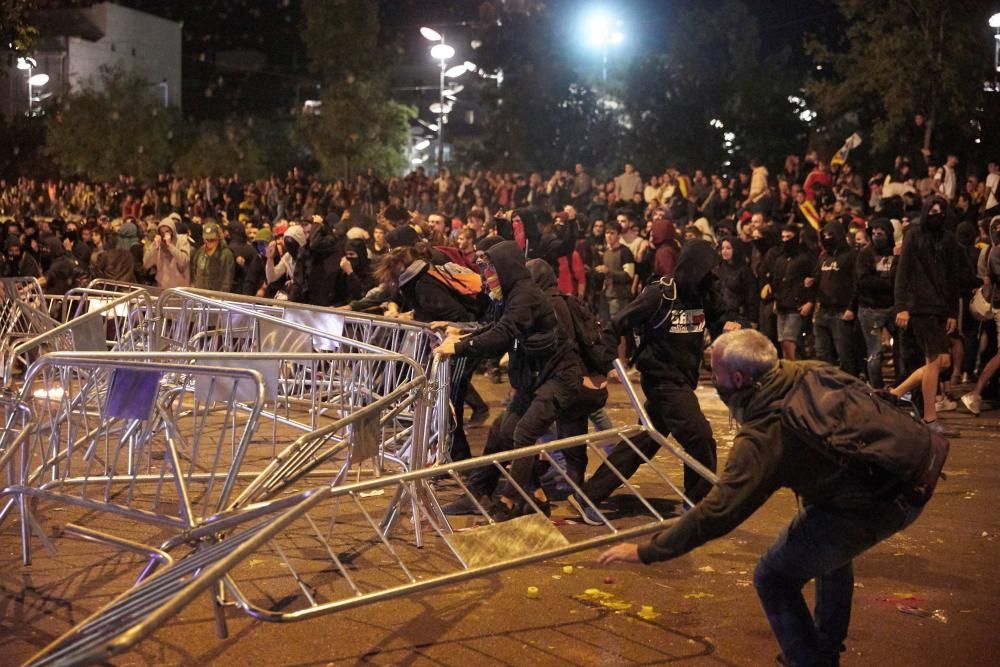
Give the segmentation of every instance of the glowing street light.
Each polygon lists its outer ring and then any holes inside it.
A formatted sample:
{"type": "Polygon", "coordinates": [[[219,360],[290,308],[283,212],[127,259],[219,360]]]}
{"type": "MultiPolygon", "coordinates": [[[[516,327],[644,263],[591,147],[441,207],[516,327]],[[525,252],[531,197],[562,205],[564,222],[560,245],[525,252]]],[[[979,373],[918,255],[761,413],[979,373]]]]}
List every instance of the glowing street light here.
{"type": "Polygon", "coordinates": [[[996,33],[994,37],[995,41],[995,70],[1000,73],[1000,13],[995,13],[990,18],[988,22],[990,27],[995,29],[996,33]]]}
{"type": "Polygon", "coordinates": [[[423,37],[428,40],[438,42],[443,41],[442,35],[435,30],[431,28],[425,26],[420,28],[420,32],[423,37]]]}
{"type": "Polygon", "coordinates": [[[418,151],[422,151],[430,146],[430,139],[423,139],[418,142],[413,146],[414,150],[418,151]]]}
{"type": "Polygon", "coordinates": [[[446,116],[452,109],[451,103],[446,101],[445,78],[457,78],[466,72],[466,64],[450,68],[447,67],[447,61],[454,57],[456,52],[452,46],[445,43],[445,39],[443,34],[429,27],[424,26],[420,28],[421,35],[429,41],[436,42],[430,49],[430,56],[439,62],[440,69],[439,86],[439,99],[437,103],[430,106],[430,112],[438,114],[437,133],[437,166],[439,173],[443,167],[444,155],[444,145],[443,138],[446,116]]]}
{"type": "Polygon", "coordinates": [[[623,29],[624,25],[622,19],[613,17],[603,10],[598,10],[587,16],[584,21],[585,40],[593,46],[602,50],[602,80],[607,82],[607,64],[608,46],[613,45],[618,45],[624,42],[625,36],[623,29]]]}

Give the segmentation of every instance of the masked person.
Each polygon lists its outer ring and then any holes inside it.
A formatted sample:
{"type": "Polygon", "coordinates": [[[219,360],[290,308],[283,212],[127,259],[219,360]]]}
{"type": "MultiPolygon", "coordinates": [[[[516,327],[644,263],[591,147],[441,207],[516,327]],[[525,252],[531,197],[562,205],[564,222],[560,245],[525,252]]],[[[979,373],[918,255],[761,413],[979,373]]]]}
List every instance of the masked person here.
{"type": "Polygon", "coordinates": [[[777,313],[777,337],[780,342],[783,359],[795,359],[797,355],[797,346],[803,331],[803,322],[812,314],[814,289],[810,280],[815,266],[815,253],[802,245],[799,226],[789,223],[781,229],[781,251],[774,256],[762,293],[762,298],[766,299],[773,294],[775,312],[777,313]]]}
{"type": "Polygon", "coordinates": [[[816,271],[813,277],[816,283],[816,304],[813,325],[817,358],[831,364],[839,364],[840,368],[851,375],[857,376],[854,346],[854,323],[856,316],[856,278],[855,271],[856,251],[848,245],[845,230],[841,223],[834,221],[825,225],[820,234],[820,241],[823,252],[816,266],[816,271]]]}
{"type": "Polygon", "coordinates": [[[287,299],[290,292],[299,252],[306,242],[305,231],[297,224],[286,227],[280,242],[282,250],[279,254],[279,241],[271,241],[265,251],[265,275],[268,286],[276,283],[278,291],[287,299]],[[274,255],[279,255],[277,261],[274,255]]]}
{"type": "MultiPolygon", "coordinates": [[[[866,364],[869,383],[876,389],[882,389],[884,385],[882,366],[882,330],[888,329],[895,339],[894,285],[898,260],[894,252],[894,232],[891,222],[886,218],[875,218],[869,226],[868,231],[871,243],[859,252],[856,267],[857,281],[858,317],[866,347],[866,364]]],[[[897,369],[899,366],[899,355],[895,355],[897,369]]]]}
{"type": "MultiPolygon", "coordinates": [[[[650,563],[677,558],[737,528],[782,487],[789,488],[801,499],[802,508],[757,564],[753,580],[763,608],[782,652],[778,662],[795,666],[837,666],[848,631],[854,586],[853,559],[907,526],[919,516],[929,495],[913,482],[898,481],[869,466],[844,466],[816,433],[795,431],[785,426],[786,400],[808,370],[824,368],[814,362],[778,361],[775,346],[757,331],[743,330],[723,334],[712,346],[712,372],[717,391],[740,426],[723,472],[709,494],[690,511],[645,544],[619,544],[603,553],[598,561],[606,565],[617,561],[650,563]],[[801,590],[810,579],[816,582],[816,607],[811,615],[801,590]]],[[[930,437],[920,442],[890,442],[897,451],[934,455],[937,466],[945,462],[930,437]]],[[[941,468],[931,466],[928,474],[935,480],[941,468]]]]}
{"type": "MultiPolygon", "coordinates": [[[[492,356],[508,352],[510,380],[514,393],[511,403],[495,425],[499,451],[530,446],[543,436],[560,415],[572,409],[584,376],[583,364],[567,332],[560,326],[550,301],[532,279],[525,265],[524,253],[516,242],[503,240],[492,244],[482,243],[483,250],[477,253],[477,262],[489,297],[497,306],[498,317],[490,324],[466,336],[450,335],[434,352],[442,355],[492,356]]],[[[514,490],[506,489],[490,510],[494,520],[504,521],[526,512],[524,499],[514,490]]],[[[511,476],[524,490],[535,477],[535,457],[524,457],[511,464],[511,476]]],[[[496,481],[490,473],[477,471],[470,477],[469,488],[486,503],[496,481]]],[[[535,504],[547,514],[550,502],[539,484],[533,492],[535,504]]]]}
{"type": "Polygon", "coordinates": [[[930,427],[941,434],[948,430],[938,420],[936,401],[941,370],[950,367],[948,335],[956,330],[959,304],[959,287],[965,266],[954,234],[946,229],[946,219],[949,212],[948,202],[938,195],[925,201],[919,225],[911,225],[904,238],[894,293],[897,326],[907,330],[925,363],[890,391],[898,397],[919,387],[922,399],[923,417],[930,427]]]}
{"type": "MultiPolygon", "coordinates": [[[[981,251],[977,273],[982,278],[984,295],[989,301],[994,310],[994,319],[999,333],[1000,331],[1000,215],[993,217],[990,222],[989,231],[990,246],[981,251]]],[[[976,415],[980,414],[982,406],[982,394],[986,386],[1000,368],[1000,348],[987,363],[976,382],[974,389],[961,397],[961,401],[967,410],[976,415]]]]}
{"type": "MultiPolygon", "coordinates": [[[[671,302],[665,302],[663,286],[658,282],[650,285],[611,321],[615,335],[638,333],[639,346],[635,355],[635,365],[640,372],[646,407],[655,428],[664,436],[673,435],[686,452],[710,470],[716,468],[716,445],[711,428],[700,407],[695,391],[703,356],[706,329],[720,333],[722,328],[750,327],[750,320],[726,325],[721,321],[720,300],[714,270],[720,261],[719,255],[708,242],[697,240],[689,242],[682,248],[673,277],[677,297],[671,302]]],[[[619,443],[608,456],[611,466],[603,464],[582,487],[583,493],[595,506],[609,497],[622,483],[615,469],[627,479],[634,474],[644,460],[626,443],[619,443]]],[[[711,484],[692,469],[684,467],[684,493],[694,503],[708,494],[711,484]]],[[[584,499],[574,495],[567,500],[587,524],[603,526],[603,521],[584,499]]],[[[650,439],[637,445],[647,458],[652,458],[660,446],[650,439]]]]}

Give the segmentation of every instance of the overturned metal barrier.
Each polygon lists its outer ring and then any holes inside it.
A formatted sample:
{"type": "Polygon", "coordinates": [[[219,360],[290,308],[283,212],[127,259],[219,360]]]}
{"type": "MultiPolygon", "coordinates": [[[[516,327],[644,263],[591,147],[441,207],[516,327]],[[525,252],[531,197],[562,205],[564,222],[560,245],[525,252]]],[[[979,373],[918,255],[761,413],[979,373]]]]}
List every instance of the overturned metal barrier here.
{"type": "Polygon", "coordinates": [[[556,558],[661,530],[680,507],[680,493],[664,466],[676,452],[668,440],[663,443],[667,456],[656,456],[647,464],[642,490],[611,466],[632,499],[630,512],[615,514],[586,499],[560,459],[560,452],[582,447],[593,462],[609,465],[606,447],[624,446],[641,455],[643,440],[656,437],[641,425],[634,425],[345,486],[326,486],[218,515],[177,537],[167,549],[176,561],[100,610],[35,656],[30,665],[91,664],[122,653],[149,635],[204,591],[212,591],[219,632],[225,634],[224,609],[230,605],[261,621],[292,622],[409,595],[550,558],[556,558]],[[558,506],[551,520],[531,489],[514,481],[506,465],[522,457],[535,457],[602,519],[598,527],[587,527],[573,521],[577,514],[558,506]],[[466,484],[466,474],[492,467],[504,482],[504,491],[523,506],[524,514],[504,523],[494,523],[485,502],[466,484]],[[407,518],[432,537],[421,548],[417,540],[375,519],[398,499],[407,518]],[[475,508],[472,517],[446,517],[438,502],[463,498],[475,508]],[[177,555],[184,545],[193,545],[187,555],[177,555]],[[664,505],[661,495],[678,499],[664,505]],[[441,475],[451,482],[445,487],[441,475]]]}
{"type": "Polygon", "coordinates": [[[351,466],[370,459],[378,472],[391,460],[406,470],[397,453],[422,455],[423,425],[401,415],[424,415],[425,383],[422,374],[381,396],[357,391],[389,364],[414,365],[401,355],[321,354],[262,354],[136,353],[75,354],[48,354],[30,367],[21,392],[22,403],[32,411],[33,432],[16,440],[6,433],[0,451],[9,472],[0,507],[0,522],[16,512],[21,524],[23,561],[31,562],[30,529],[51,549],[38,517],[49,502],[68,508],[58,516],[62,522],[84,522],[84,527],[123,539],[155,539],[165,529],[172,535],[201,524],[206,517],[279,494],[309,475],[315,482],[342,483],[351,466]],[[314,401],[304,405],[286,401],[285,390],[296,383],[288,369],[317,371],[320,366],[340,384],[337,395],[367,396],[348,403],[314,401]],[[271,416],[281,412],[290,423],[309,422],[309,412],[320,412],[319,426],[300,434],[292,428],[289,441],[269,437],[258,427],[267,407],[271,416]]]}

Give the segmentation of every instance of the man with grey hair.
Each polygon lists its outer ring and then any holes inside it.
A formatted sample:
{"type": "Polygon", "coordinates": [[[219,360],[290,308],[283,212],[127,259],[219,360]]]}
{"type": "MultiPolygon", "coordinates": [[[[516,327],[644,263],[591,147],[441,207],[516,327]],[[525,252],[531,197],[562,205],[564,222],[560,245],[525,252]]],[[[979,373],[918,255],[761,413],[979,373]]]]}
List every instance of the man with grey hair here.
{"type": "Polygon", "coordinates": [[[781,424],[785,397],[807,370],[823,367],[817,362],[778,361],[774,345],[758,331],[745,329],[722,334],[712,349],[713,380],[720,395],[740,427],[724,470],[707,496],[665,530],[643,545],[624,543],[605,551],[598,560],[605,565],[616,561],[649,563],[676,558],[735,529],[781,487],[791,488],[801,499],[803,507],[758,564],[754,574],[755,587],[782,652],[778,661],[790,665],[837,665],[849,625],[853,587],[852,559],[916,520],[922,508],[898,484],[886,485],[884,476],[860,473],[853,467],[843,466],[820,447],[797,436],[781,424]],[[816,579],[815,616],[811,615],[802,594],[802,587],[811,579],[816,579]]]}

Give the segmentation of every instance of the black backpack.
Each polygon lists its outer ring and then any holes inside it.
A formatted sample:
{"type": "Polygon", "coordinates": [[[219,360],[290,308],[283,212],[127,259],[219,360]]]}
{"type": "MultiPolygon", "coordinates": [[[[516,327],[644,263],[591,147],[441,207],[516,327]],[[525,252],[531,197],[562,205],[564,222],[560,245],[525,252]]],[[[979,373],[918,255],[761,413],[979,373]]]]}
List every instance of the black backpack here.
{"type": "Polygon", "coordinates": [[[873,389],[866,384],[832,366],[818,365],[807,370],[799,377],[783,400],[781,423],[799,438],[842,467],[879,480],[887,480],[886,488],[899,490],[911,504],[922,506],[931,498],[949,450],[949,440],[929,429],[923,421],[906,411],[892,396],[873,389]]]}
{"type": "Polygon", "coordinates": [[[588,307],[576,297],[563,295],[573,323],[574,335],[580,355],[588,375],[606,375],[613,369],[613,363],[617,357],[617,347],[614,335],[604,329],[588,307]]]}

